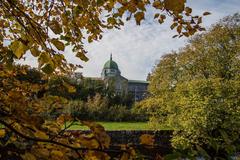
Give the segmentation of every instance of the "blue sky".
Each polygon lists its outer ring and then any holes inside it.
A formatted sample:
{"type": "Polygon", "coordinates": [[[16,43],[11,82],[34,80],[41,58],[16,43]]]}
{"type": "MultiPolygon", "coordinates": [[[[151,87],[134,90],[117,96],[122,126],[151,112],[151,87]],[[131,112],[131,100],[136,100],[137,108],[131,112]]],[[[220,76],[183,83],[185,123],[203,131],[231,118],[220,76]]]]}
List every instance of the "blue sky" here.
{"type": "MultiPolygon", "coordinates": [[[[172,38],[176,33],[169,28],[170,21],[168,21],[162,25],[160,25],[151,17],[140,26],[136,26],[134,21],[127,22],[121,30],[116,30],[106,31],[103,35],[103,39],[98,42],[94,42],[85,46],[88,52],[89,61],[85,63],[74,57],[70,48],[67,48],[65,52],[66,58],[73,63],[82,65],[84,67],[77,71],[83,72],[83,76],[94,77],[99,77],[104,63],[109,59],[111,52],[113,55],[113,60],[116,61],[121,71],[123,76],[129,79],[136,79],[145,80],[147,75],[161,57],[163,55],[173,50],[177,50],[185,45],[187,42],[187,38],[172,38]]],[[[240,0],[187,0],[187,5],[192,8],[194,14],[200,14],[206,11],[210,11],[212,14],[204,18],[203,25],[208,28],[209,27],[220,19],[226,16],[240,11],[240,0]]],[[[26,60],[20,63],[29,64],[35,67],[36,63],[33,57],[27,56],[26,60]]],[[[153,13],[150,10],[149,14],[153,13]]]]}

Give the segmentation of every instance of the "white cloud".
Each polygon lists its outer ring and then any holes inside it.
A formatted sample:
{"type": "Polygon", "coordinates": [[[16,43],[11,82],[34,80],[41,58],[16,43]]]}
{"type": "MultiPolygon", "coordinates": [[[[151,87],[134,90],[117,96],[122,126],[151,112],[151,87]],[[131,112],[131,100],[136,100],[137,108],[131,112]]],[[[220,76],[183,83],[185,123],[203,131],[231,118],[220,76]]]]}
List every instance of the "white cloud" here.
{"type": "MultiPolygon", "coordinates": [[[[177,38],[173,39],[172,36],[176,33],[170,30],[169,26],[169,22],[161,25],[151,19],[144,23],[140,26],[136,26],[134,21],[127,22],[125,26],[120,30],[116,30],[108,31],[103,35],[103,39],[98,42],[94,42],[85,46],[88,52],[87,56],[91,59],[86,63],[82,62],[76,58],[74,56],[69,48],[66,51],[66,56],[69,61],[76,64],[81,64],[84,68],[80,70],[86,76],[91,76],[96,77],[100,76],[101,70],[104,64],[109,58],[110,54],[113,53],[113,60],[117,62],[123,76],[129,79],[140,79],[144,80],[149,72],[150,72],[156,61],[164,54],[182,47],[186,44],[186,38],[177,38]]],[[[240,1],[238,0],[204,0],[198,1],[194,0],[188,1],[188,6],[191,6],[196,14],[200,14],[206,11],[212,12],[212,15],[205,17],[204,22],[203,20],[204,25],[208,27],[212,24],[216,23],[219,19],[239,11],[240,1]]],[[[31,64],[35,63],[32,58],[28,58],[26,62],[31,64]]]]}

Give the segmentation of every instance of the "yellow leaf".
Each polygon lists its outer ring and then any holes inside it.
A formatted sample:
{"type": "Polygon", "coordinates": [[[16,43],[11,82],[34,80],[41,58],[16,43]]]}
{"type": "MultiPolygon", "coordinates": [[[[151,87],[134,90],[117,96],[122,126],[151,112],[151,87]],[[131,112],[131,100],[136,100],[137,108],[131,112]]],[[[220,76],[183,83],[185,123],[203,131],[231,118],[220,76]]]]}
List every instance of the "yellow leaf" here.
{"type": "Polygon", "coordinates": [[[177,28],[177,32],[180,34],[182,30],[182,25],[179,25],[177,28]]]}
{"type": "Polygon", "coordinates": [[[145,19],[144,18],[144,12],[138,12],[134,15],[137,25],[140,25],[141,20],[145,19]]]}
{"type": "Polygon", "coordinates": [[[77,57],[86,62],[89,60],[87,56],[86,58],[86,55],[84,53],[80,52],[79,51],[76,55],[76,57],[77,57]]]}
{"type": "Polygon", "coordinates": [[[49,53],[47,52],[42,52],[39,57],[38,59],[40,66],[41,66],[46,63],[47,63],[52,60],[51,59],[51,58],[49,53]]]}
{"type": "Polygon", "coordinates": [[[25,160],[36,160],[36,158],[33,154],[29,153],[26,153],[23,155],[20,156],[25,160]]]}
{"type": "Polygon", "coordinates": [[[43,132],[38,130],[39,131],[37,131],[34,133],[35,137],[44,139],[48,139],[49,138],[47,134],[46,136],[46,133],[43,132]]]}
{"type": "Polygon", "coordinates": [[[87,153],[85,155],[86,159],[89,160],[108,160],[112,158],[106,154],[106,153],[94,151],[87,151],[87,153]]]}
{"type": "Polygon", "coordinates": [[[5,129],[0,129],[0,138],[4,137],[6,133],[5,129]]]}
{"type": "Polygon", "coordinates": [[[174,23],[169,27],[173,30],[178,24],[177,23],[174,23]]]}
{"type": "Polygon", "coordinates": [[[13,52],[15,56],[19,59],[23,56],[21,55],[24,55],[28,48],[27,46],[22,43],[22,42],[17,40],[17,41],[12,42],[10,46],[10,48],[13,52]]]}
{"type": "Polygon", "coordinates": [[[140,143],[144,145],[153,145],[154,143],[154,135],[144,134],[140,136],[140,143]]]}
{"type": "Polygon", "coordinates": [[[64,51],[65,47],[64,43],[55,38],[54,37],[51,41],[52,44],[59,50],[64,51]]]}
{"type": "Polygon", "coordinates": [[[78,138],[78,142],[80,145],[90,149],[99,148],[99,144],[97,140],[92,136],[90,137],[85,136],[81,136],[79,137],[78,138]]]}
{"type": "Polygon", "coordinates": [[[47,64],[45,64],[41,69],[44,73],[49,74],[53,73],[54,69],[54,67],[49,63],[47,64]]]}
{"type": "Polygon", "coordinates": [[[40,51],[36,48],[38,47],[34,47],[30,49],[31,53],[34,57],[38,57],[40,53],[40,51]]]}
{"type": "Polygon", "coordinates": [[[64,155],[61,151],[55,150],[54,149],[51,153],[52,156],[57,157],[63,157],[64,155]]]}
{"type": "Polygon", "coordinates": [[[128,6],[128,8],[129,12],[134,13],[138,10],[137,9],[135,5],[132,4],[128,6]]]}
{"type": "Polygon", "coordinates": [[[164,0],[165,8],[172,11],[176,13],[180,13],[184,11],[184,8],[186,0],[164,0]]]}
{"type": "Polygon", "coordinates": [[[110,144],[111,139],[110,138],[110,137],[106,132],[104,128],[104,127],[99,124],[94,122],[82,121],[82,124],[88,126],[91,130],[95,136],[96,138],[103,148],[108,148],[110,144]]]}
{"type": "Polygon", "coordinates": [[[162,7],[162,2],[158,1],[160,0],[155,0],[152,5],[153,7],[157,9],[161,9],[162,7]]]}
{"type": "Polygon", "coordinates": [[[73,93],[76,92],[76,88],[75,87],[68,84],[69,83],[64,82],[63,84],[67,89],[69,93],[73,93]]]}
{"type": "Polygon", "coordinates": [[[131,156],[129,154],[124,152],[122,155],[120,160],[129,160],[129,156],[131,156]]]}
{"type": "Polygon", "coordinates": [[[59,23],[57,22],[59,21],[54,20],[50,22],[49,25],[49,26],[51,29],[55,34],[59,34],[62,33],[62,29],[59,23]]]}
{"type": "Polygon", "coordinates": [[[50,154],[48,149],[44,148],[36,148],[34,151],[34,153],[38,155],[39,156],[46,157],[50,156],[48,155],[50,154]]]}

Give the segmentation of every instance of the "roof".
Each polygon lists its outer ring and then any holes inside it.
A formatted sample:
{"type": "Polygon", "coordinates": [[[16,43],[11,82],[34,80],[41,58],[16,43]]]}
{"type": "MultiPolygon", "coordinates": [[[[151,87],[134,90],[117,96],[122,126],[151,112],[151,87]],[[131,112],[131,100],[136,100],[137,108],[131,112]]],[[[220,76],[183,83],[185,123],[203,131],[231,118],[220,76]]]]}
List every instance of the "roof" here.
{"type": "Polygon", "coordinates": [[[117,69],[118,71],[118,66],[116,62],[112,60],[112,54],[110,57],[110,61],[109,59],[104,65],[104,69],[117,69]]]}
{"type": "Polygon", "coordinates": [[[149,84],[149,81],[139,80],[128,80],[129,83],[140,83],[149,84]]]}

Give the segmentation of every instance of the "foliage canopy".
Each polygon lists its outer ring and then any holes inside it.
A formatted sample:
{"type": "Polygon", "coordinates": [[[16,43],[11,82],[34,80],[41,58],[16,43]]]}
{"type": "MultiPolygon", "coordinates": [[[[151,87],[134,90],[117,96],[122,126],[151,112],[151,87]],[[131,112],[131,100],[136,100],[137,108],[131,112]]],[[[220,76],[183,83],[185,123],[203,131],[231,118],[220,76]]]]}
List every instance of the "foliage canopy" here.
{"type": "Polygon", "coordinates": [[[146,110],[152,114],[152,119],[157,119],[157,122],[166,122],[172,127],[176,128],[175,134],[172,140],[174,147],[182,150],[186,149],[191,150],[194,156],[200,153],[207,158],[229,157],[235,152],[239,150],[240,120],[240,90],[239,86],[240,80],[240,52],[239,54],[240,46],[240,14],[236,14],[225,18],[215,25],[206,33],[194,36],[190,41],[189,45],[181,49],[178,53],[174,52],[163,56],[153,71],[150,77],[150,84],[149,89],[152,95],[141,104],[146,110]]]}
{"type": "MultiPolygon", "coordinates": [[[[48,86],[27,80],[25,81],[19,79],[18,74],[26,74],[26,68],[22,67],[18,68],[13,64],[16,59],[22,59],[27,52],[28,52],[38,59],[39,68],[45,73],[50,74],[54,72],[59,73],[70,71],[77,66],[67,63],[63,54],[67,45],[72,47],[72,51],[83,61],[87,61],[86,52],[84,48],[84,43],[101,39],[103,31],[107,29],[120,28],[124,23],[124,16],[127,20],[134,18],[139,26],[145,17],[146,9],[148,5],[156,10],[154,17],[161,25],[167,17],[172,18],[173,22],[170,28],[177,30],[179,37],[193,35],[195,32],[205,30],[201,26],[202,20],[202,16],[193,16],[191,7],[185,6],[185,0],[107,0],[54,0],[50,1],[46,0],[0,0],[0,97],[0,123],[6,127],[0,130],[0,159],[7,159],[63,159],[110,159],[109,153],[118,153],[116,158],[127,159],[136,154],[131,147],[126,146],[116,151],[110,148],[110,139],[102,126],[92,122],[81,121],[82,124],[90,127],[91,133],[75,137],[66,132],[69,126],[66,125],[62,128],[66,121],[76,121],[68,115],[62,115],[58,117],[53,121],[48,121],[43,118],[41,114],[50,108],[43,106],[42,101],[47,102],[55,110],[64,105],[65,99],[60,97],[43,95],[37,96],[41,90],[46,90],[48,86]]],[[[203,16],[208,15],[210,12],[204,12],[203,16]]],[[[67,90],[73,91],[70,85],[67,90]]]]}
{"type": "MultiPolygon", "coordinates": [[[[16,59],[21,59],[29,50],[34,57],[38,58],[39,67],[46,73],[52,73],[55,69],[62,70],[67,70],[67,66],[70,67],[67,63],[62,53],[64,52],[66,46],[72,47],[72,51],[83,61],[87,61],[86,52],[84,48],[84,43],[101,39],[103,31],[107,29],[120,28],[124,23],[124,19],[129,20],[133,17],[138,25],[144,20],[148,5],[155,9],[156,14],[153,16],[161,25],[167,17],[172,18],[173,22],[171,26],[171,29],[177,28],[178,36],[189,36],[194,34],[195,32],[205,30],[201,26],[202,20],[202,16],[192,16],[192,8],[185,6],[185,0],[156,0],[152,1],[148,0],[70,0],[54,0],[50,1],[40,0],[28,0],[24,1],[12,0],[2,0],[0,3],[0,41],[0,61],[7,64],[11,64],[16,59]]],[[[202,15],[207,15],[211,13],[206,12],[202,15]]]]}

